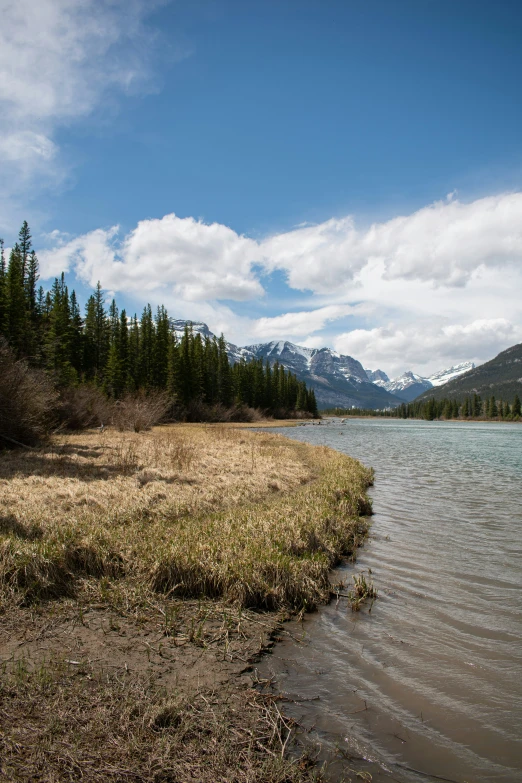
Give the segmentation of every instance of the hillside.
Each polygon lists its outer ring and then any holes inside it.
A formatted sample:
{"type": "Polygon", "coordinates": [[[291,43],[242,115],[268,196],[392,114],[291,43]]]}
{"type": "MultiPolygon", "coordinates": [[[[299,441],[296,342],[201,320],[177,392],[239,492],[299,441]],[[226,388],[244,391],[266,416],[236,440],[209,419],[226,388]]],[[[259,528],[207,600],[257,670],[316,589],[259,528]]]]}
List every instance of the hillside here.
{"type": "Polygon", "coordinates": [[[483,398],[488,398],[493,395],[498,399],[512,401],[515,395],[522,396],[522,342],[505,350],[491,360],[440,386],[427,390],[416,399],[420,400],[429,398],[440,399],[447,398],[461,399],[467,395],[478,394],[483,398]]]}

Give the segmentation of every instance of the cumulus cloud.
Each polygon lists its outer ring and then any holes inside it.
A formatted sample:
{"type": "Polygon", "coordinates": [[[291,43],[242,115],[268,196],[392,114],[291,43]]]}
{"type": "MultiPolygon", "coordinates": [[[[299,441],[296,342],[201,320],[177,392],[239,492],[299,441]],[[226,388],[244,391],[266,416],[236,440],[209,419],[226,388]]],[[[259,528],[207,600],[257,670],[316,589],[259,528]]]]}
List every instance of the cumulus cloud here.
{"type": "Polygon", "coordinates": [[[150,33],[145,30],[142,19],[156,3],[142,0],[4,0],[0,0],[0,168],[0,184],[3,194],[21,193],[38,184],[42,185],[62,179],[65,172],[59,160],[55,134],[57,129],[91,113],[109,91],[117,90],[126,93],[147,88],[151,86],[151,70],[146,54],[150,49],[150,33]]]}
{"type": "Polygon", "coordinates": [[[263,317],[256,320],[253,326],[253,330],[256,336],[265,340],[277,339],[282,335],[293,337],[300,336],[306,336],[323,328],[326,324],[356,312],[356,308],[350,305],[330,305],[311,310],[307,310],[286,313],[278,316],[270,317],[263,317]]]}
{"type": "Polygon", "coordinates": [[[53,232],[47,237],[53,249],[41,254],[42,273],[46,278],[67,269],[92,286],[99,280],[105,288],[158,303],[163,302],[182,317],[206,319],[213,330],[222,330],[239,343],[288,338],[315,347],[334,342],[336,349],[393,373],[412,367],[434,370],[459,360],[483,361],[521,338],[522,310],[519,293],[522,281],[522,192],[479,199],[466,205],[452,198],[413,213],[371,226],[368,230],[357,229],[352,218],[327,221],[319,226],[304,226],[261,240],[253,240],[224,225],[171,215],[142,221],[124,237],[117,227],[96,230],[76,238],[53,232]],[[312,291],[312,296],[291,297],[297,309],[290,313],[288,305],[263,297],[263,307],[269,306],[273,316],[257,312],[254,304],[249,316],[236,314],[226,302],[252,301],[264,296],[264,276],[276,269],[285,270],[290,288],[312,291]],[[353,316],[355,329],[333,337],[334,321],[353,316]]]}
{"type": "Polygon", "coordinates": [[[172,213],[161,219],[141,221],[133,231],[118,242],[118,226],[105,230],[96,230],[80,237],[62,242],[52,250],[41,254],[42,271],[46,277],[57,274],[62,269],[72,269],[83,280],[92,286],[100,279],[104,286],[118,291],[137,292],[165,291],[185,301],[226,300],[243,301],[264,295],[264,289],[252,270],[259,252],[257,245],[253,240],[239,235],[231,229],[220,224],[205,224],[192,218],[180,218],[172,213]]]}
{"type": "Polygon", "coordinates": [[[324,294],[335,292],[340,287],[353,290],[359,274],[368,265],[382,264],[385,279],[418,280],[446,286],[464,286],[479,267],[497,267],[522,260],[522,193],[508,193],[463,203],[452,197],[425,207],[409,215],[374,224],[367,228],[358,228],[352,216],[337,220],[332,219],[316,226],[307,226],[269,238],[262,243],[266,266],[271,269],[281,269],[287,273],[289,284],[294,288],[324,294]]]}
{"type": "Polygon", "coordinates": [[[334,342],[336,350],[356,357],[371,369],[383,368],[392,375],[405,369],[405,358],[410,366],[419,371],[433,371],[459,361],[472,360],[479,363],[489,359],[502,350],[522,339],[522,325],[514,325],[505,318],[477,319],[465,324],[438,323],[433,319],[424,323],[394,324],[367,329],[358,329],[338,335],[334,342]]]}

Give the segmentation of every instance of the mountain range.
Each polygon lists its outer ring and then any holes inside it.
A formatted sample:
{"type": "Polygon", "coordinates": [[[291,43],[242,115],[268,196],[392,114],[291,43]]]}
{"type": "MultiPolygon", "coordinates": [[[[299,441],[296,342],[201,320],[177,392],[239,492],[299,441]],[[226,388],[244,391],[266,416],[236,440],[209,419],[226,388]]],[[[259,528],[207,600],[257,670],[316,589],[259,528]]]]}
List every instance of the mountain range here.
{"type": "Polygon", "coordinates": [[[407,371],[397,378],[390,380],[383,370],[366,370],[367,377],[375,384],[385,389],[391,393],[407,401],[411,401],[424,392],[434,387],[438,387],[443,385],[465,373],[475,368],[474,362],[464,362],[442,371],[440,371],[428,377],[421,376],[416,374],[411,371],[407,371]]]}
{"type": "Polygon", "coordinates": [[[505,350],[489,361],[450,381],[442,387],[436,387],[423,392],[421,399],[432,397],[436,399],[448,398],[463,399],[466,395],[478,394],[484,399],[494,397],[511,403],[516,395],[522,398],[522,342],[505,350]]]}
{"type": "MultiPolygon", "coordinates": [[[[456,366],[428,378],[424,378],[411,372],[404,373],[400,378],[390,380],[383,370],[365,370],[360,362],[352,357],[340,354],[328,348],[316,349],[296,345],[288,341],[273,341],[241,347],[226,342],[227,352],[232,364],[242,360],[250,361],[255,358],[267,360],[272,364],[279,362],[315,390],[318,406],[322,409],[336,407],[344,408],[359,407],[379,409],[395,407],[403,402],[411,400],[423,392],[473,367],[471,363],[456,366]]],[[[172,319],[171,325],[180,339],[187,324],[203,336],[211,339],[215,336],[204,323],[172,319]]]]}

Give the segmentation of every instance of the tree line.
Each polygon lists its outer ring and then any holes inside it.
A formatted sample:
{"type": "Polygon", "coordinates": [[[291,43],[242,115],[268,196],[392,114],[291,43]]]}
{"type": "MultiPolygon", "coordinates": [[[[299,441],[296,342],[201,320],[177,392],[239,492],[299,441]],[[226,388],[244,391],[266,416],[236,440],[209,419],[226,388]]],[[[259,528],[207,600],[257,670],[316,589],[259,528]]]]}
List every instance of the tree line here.
{"type": "Polygon", "coordinates": [[[221,406],[228,409],[234,406],[248,406],[279,417],[297,412],[318,416],[315,391],[278,363],[272,366],[260,359],[230,363],[223,334],[219,339],[204,337],[187,324],[182,335],[177,335],[165,307],[160,305],[154,313],[148,303],[139,317],[119,309],[114,298],[108,308],[100,282],[89,297],[83,316],[74,290],[69,292],[63,272],[46,292],[39,284],[39,265],[28,224],[25,220],[6,263],[4,244],[0,239],[0,333],[6,340],[16,358],[25,358],[34,366],[45,370],[59,389],[88,384],[101,388],[108,397],[118,400],[129,394],[162,391],[173,397],[178,414],[184,416],[193,406],[221,406]]]}
{"type": "Polygon", "coordinates": [[[432,398],[414,401],[409,403],[402,403],[395,408],[377,411],[369,409],[358,408],[344,409],[333,409],[326,412],[344,416],[379,416],[393,418],[434,420],[439,419],[447,420],[454,419],[471,419],[517,421],[521,419],[522,415],[521,401],[517,394],[511,402],[503,400],[496,400],[495,395],[483,400],[479,394],[466,395],[463,400],[447,399],[436,400],[432,398]]]}

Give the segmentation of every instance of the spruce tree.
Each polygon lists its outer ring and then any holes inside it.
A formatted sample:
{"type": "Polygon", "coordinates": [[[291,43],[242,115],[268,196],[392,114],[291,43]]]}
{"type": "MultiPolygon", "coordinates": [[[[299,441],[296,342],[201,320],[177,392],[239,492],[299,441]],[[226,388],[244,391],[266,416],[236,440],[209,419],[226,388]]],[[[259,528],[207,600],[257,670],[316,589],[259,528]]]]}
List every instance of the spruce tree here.
{"type": "Polygon", "coordinates": [[[4,240],[0,237],[0,334],[7,336],[7,321],[8,315],[7,292],[7,272],[5,258],[4,240]]]}
{"type": "Polygon", "coordinates": [[[101,383],[108,355],[110,342],[110,336],[104,302],[104,294],[99,281],[94,292],[90,297],[86,307],[85,330],[85,361],[87,376],[101,383]]]}
{"type": "Polygon", "coordinates": [[[17,243],[20,251],[22,264],[22,270],[24,282],[25,283],[28,265],[28,261],[32,246],[32,239],[29,227],[27,222],[25,219],[19,232],[18,243],[17,243]]]}
{"type": "Polygon", "coordinates": [[[513,417],[520,417],[521,415],[521,402],[519,397],[517,393],[515,395],[512,407],[512,413],[513,417]]]}
{"type": "Polygon", "coordinates": [[[61,278],[54,281],[52,292],[52,307],[49,316],[48,328],[43,349],[47,368],[59,385],[65,386],[75,383],[77,379],[77,375],[73,366],[71,344],[72,333],[71,326],[71,317],[68,290],[62,273],[61,278]]]}
{"type": "Polygon", "coordinates": [[[17,357],[25,356],[26,352],[28,331],[28,323],[24,282],[24,276],[22,256],[19,245],[15,244],[11,251],[7,273],[7,333],[8,339],[17,357]]]}
{"type": "Polygon", "coordinates": [[[226,348],[226,343],[223,334],[221,334],[217,344],[218,360],[218,398],[220,403],[228,408],[232,403],[233,392],[232,383],[232,377],[230,365],[226,348]]]}
{"type": "Polygon", "coordinates": [[[168,359],[169,345],[171,337],[170,330],[170,323],[167,311],[164,306],[159,306],[157,310],[155,321],[155,338],[153,346],[152,369],[152,382],[155,387],[159,389],[164,389],[167,387],[168,373],[168,359]]]}

